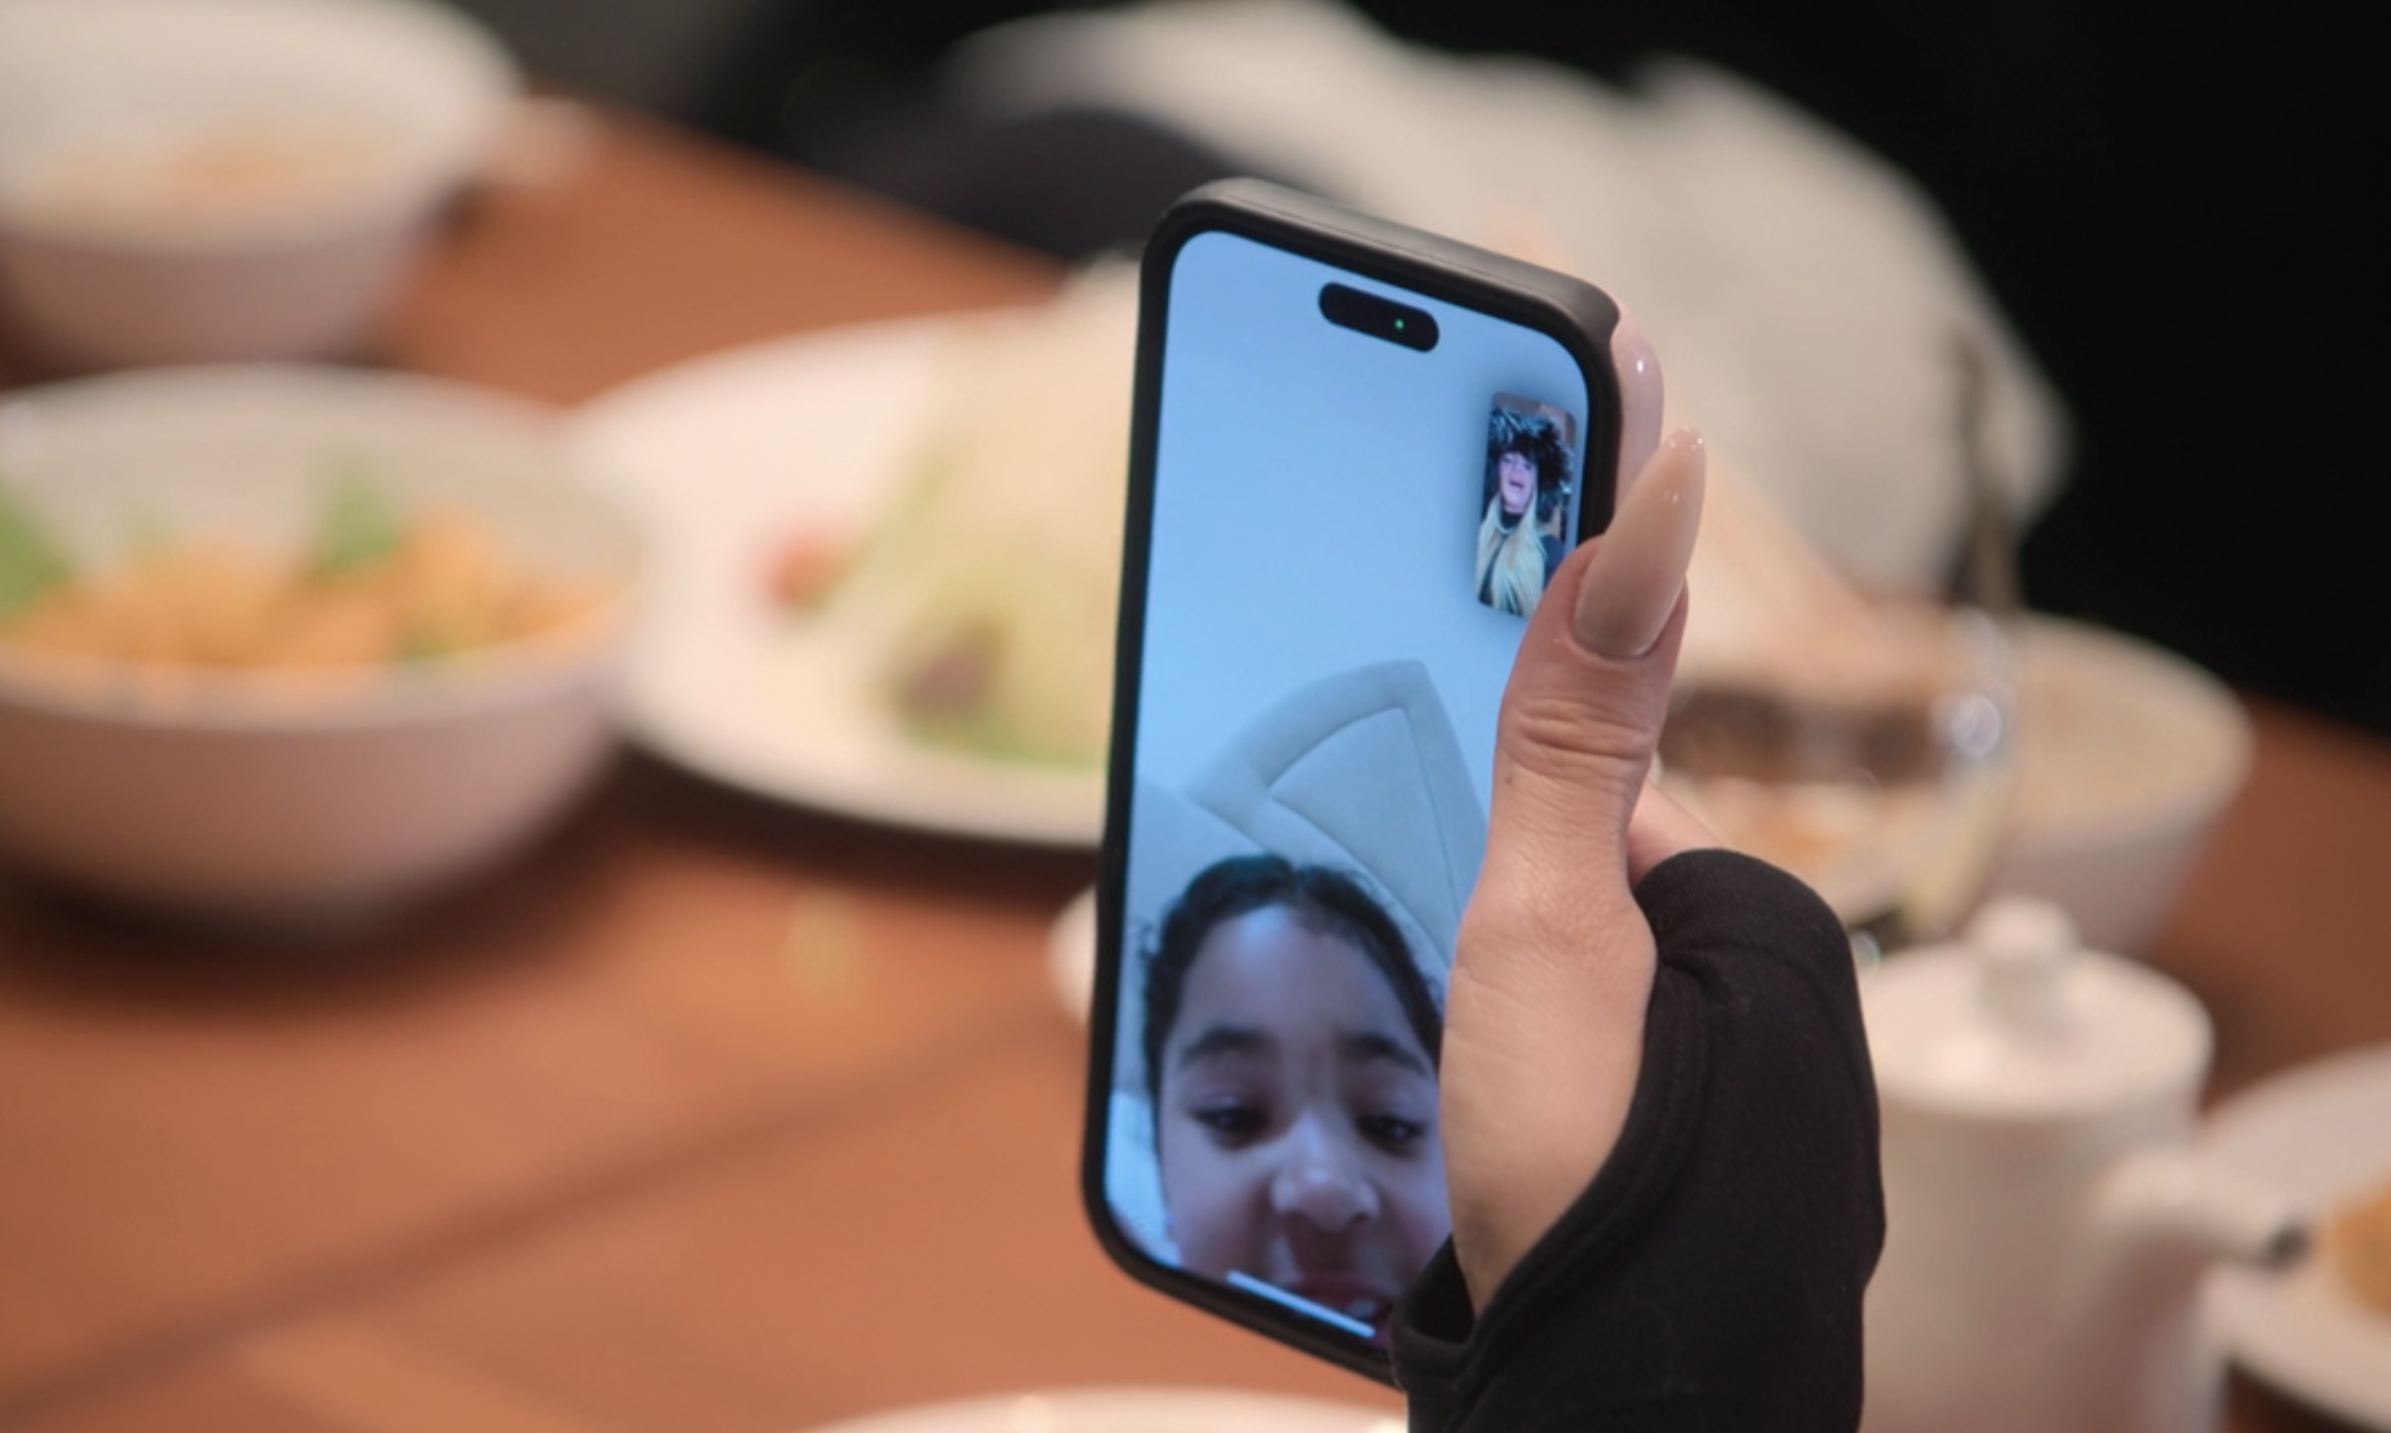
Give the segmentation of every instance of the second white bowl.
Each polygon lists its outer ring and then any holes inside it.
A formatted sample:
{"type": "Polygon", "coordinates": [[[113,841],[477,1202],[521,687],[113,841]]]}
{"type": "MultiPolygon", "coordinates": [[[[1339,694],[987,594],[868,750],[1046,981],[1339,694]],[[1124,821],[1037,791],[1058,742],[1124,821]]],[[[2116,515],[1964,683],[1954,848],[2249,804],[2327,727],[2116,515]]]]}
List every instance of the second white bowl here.
{"type": "Polygon", "coordinates": [[[389,302],[439,210],[485,156],[520,82],[510,58],[476,22],[433,0],[0,0],[0,307],[38,361],[69,368],[331,356],[358,346],[389,302]]]}
{"type": "Polygon", "coordinates": [[[170,532],[286,550],[302,542],[321,511],[328,469],[352,465],[407,509],[430,505],[462,513],[529,569],[569,580],[589,598],[573,615],[529,635],[436,660],[321,669],[195,670],[49,653],[0,639],[0,854],[70,886],[142,905],[241,917],[299,915],[387,905],[476,873],[535,837],[583,788],[611,746],[611,678],[641,569],[641,541],[628,520],[572,473],[557,418],[534,406],[432,379],[327,369],[232,367],[158,370],[30,389],[0,403],[0,484],[77,563],[101,571],[120,549],[170,532]]]}

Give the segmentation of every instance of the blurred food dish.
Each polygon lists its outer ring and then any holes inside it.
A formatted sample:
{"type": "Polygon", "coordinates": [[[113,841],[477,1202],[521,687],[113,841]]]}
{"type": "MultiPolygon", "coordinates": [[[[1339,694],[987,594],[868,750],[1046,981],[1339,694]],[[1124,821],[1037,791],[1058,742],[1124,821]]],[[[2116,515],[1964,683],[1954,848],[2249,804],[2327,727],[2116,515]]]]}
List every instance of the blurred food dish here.
{"type": "Polygon", "coordinates": [[[1054,307],[859,326],[754,345],[654,374],[594,400],[573,425],[590,470],[643,513],[661,545],[654,594],[628,676],[627,715],[637,738],[670,758],[728,784],[822,810],[951,834],[1033,844],[1093,846],[1100,830],[1128,401],[1130,297],[1126,288],[1083,289],[1054,307]]]}
{"type": "Polygon", "coordinates": [[[801,639],[827,637],[843,650],[871,655],[862,679],[909,735],[923,744],[1024,766],[1081,772],[1102,767],[1107,749],[1130,399],[1129,361],[1137,316],[1134,277],[1126,265],[1088,271],[1047,308],[960,323],[936,355],[935,389],[902,461],[891,505],[842,553],[826,552],[822,534],[808,526],[794,534],[807,584],[781,583],[780,594],[801,639]]]}
{"type": "Polygon", "coordinates": [[[2201,1142],[2206,1157],[2271,1181],[2317,1216],[2326,1227],[2317,1250],[2297,1267],[2276,1274],[2244,1269],[2221,1270],[2210,1283],[2211,1309],[2231,1354],[2246,1370],[2313,1405],[2359,1426],[2391,1431],[2391,1312],[2371,1305],[2337,1266],[2330,1226],[2337,1215],[2357,1210],[2391,1183],[2391,1046],[2357,1049],[2285,1072],[2232,1099],[2209,1116],[2201,1142]]]}
{"type": "Polygon", "coordinates": [[[2253,738],[2248,714],[2227,687],[2194,664],[2158,646],[2117,632],[2039,616],[2016,629],[2020,660],[2019,760],[2005,837],[1990,880],[1993,893],[2043,896],[2067,910],[2087,947],[2127,954],[2142,953],[2169,917],[2217,821],[2239,792],[2247,772],[2253,738]]]}
{"type": "Polygon", "coordinates": [[[366,340],[442,208],[486,158],[520,85],[513,62],[480,24],[433,0],[0,0],[0,313],[39,362],[67,370],[208,360],[294,359],[347,353],[366,340]]]}
{"type": "Polygon", "coordinates": [[[609,679],[641,571],[641,537],[613,503],[573,479],[560,421],[532,405],[432,379],[308,367],[229,366],[150,370],[24,390],[0,402],[0,852],[68,886],[134,904],[234,918],[309,916],[377,908],[469,875],[531,838],[584,786],[610,745],[609,679]]]}
{"type": "Polygon", "coordinates": [[[302,547],[280,549],[172,528],[144,532],[102,568],[69,561],[32,513],[0,491],[1,542],[19,565],[0,581],[0,643],[67,663],[139,665],[160,671],[299,672],[428,664],[521,640],[570,624],[604,601],[605,590],[589,583],[560,581],[526,568],[473,517],[454,508],[409,511],[376,470],[348,464],[326,469],[318,513],[302,547]]]}
{"type": "Polygon", "coordinates": [[[813,1433],[1225,1433],[1400,1433],[1404,1423],[1399,1411],[1255,1393],[1189,1389],[1082,1389],[1033,1392],[929,1405],[870,1416],[817,1429],[813,1433]]]}

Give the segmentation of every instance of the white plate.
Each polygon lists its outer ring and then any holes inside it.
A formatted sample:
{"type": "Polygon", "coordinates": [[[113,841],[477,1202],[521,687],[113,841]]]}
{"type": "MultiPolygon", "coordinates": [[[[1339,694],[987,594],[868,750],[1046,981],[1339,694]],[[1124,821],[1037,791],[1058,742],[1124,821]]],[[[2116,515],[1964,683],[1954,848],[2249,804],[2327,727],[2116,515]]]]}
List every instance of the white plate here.
{"type": "MultiPolygon", "coordinates": [[[[2238,1097],[2210,1118],[2202,1141],[2208,1152],[2225,1163],[2266,1178],[2292,1198],[2321,1213],[2391,1177],[2391,1045],[2341,1055],[2287,1072],[2238,1097]]],[[[2253,1374],[2324,1411],[2369,1427],[2391,1431],[2391,1315],[2370,1312],[2343,1289],[2320,1257],[2278,1275],[2231,1268],[2220,1272],[2210,1288],[2219,1326],[2236,1360],[2253,1374]]]]}
{"type": "Polygon", "coordinates": [[[1028,1393],[917,1407],[821,1428],[815,1433],[1403,1433],[1401,1414],[1349,1405],[1254,1394],[1193,1390],[1093,1390],[1028,1393]]]}
{"type": "Polygon", "coordinates": [[[1094,846],[1101,829],[1102,774],[1049,771],[930,749],[908,740],[863,689],[860,654],[802,630],[772,606],[767,579],[775,552],[802,530],[862,533],[891,495],[933,392],[933,355],[962,318],[932,318],[825,331],[728,351],[649,375],[594,399],[573,420],[576,441],[594,473],[646,518],[657,548],[656,576],[627,676],[626,715],[633,736],[662,755],[736,788],[858,818],[966,836],[1056,846],[1094,846]]]}

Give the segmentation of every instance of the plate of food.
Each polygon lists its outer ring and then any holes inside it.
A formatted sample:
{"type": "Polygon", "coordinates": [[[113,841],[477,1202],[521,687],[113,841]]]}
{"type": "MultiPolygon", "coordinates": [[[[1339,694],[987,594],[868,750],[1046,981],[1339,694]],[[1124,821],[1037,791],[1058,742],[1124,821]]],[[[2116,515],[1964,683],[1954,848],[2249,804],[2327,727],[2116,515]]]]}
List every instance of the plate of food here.
{"type": "Polygon", "coordinates": [[[2391,1430],[2391,1044],[2346,1053],[2291,1070],[2235,1098],[2212,1116],[2202,1140],[2212,1158],[2271,1180],[2314,1212],[2318,1237],[2311,1256],[2283,1272],[2222,1269],[2210,1287],[2217,1323],[2236,1361],[2254,1375],[2324,1411],[2367,1427],[2391,1430]]]}
{"type": "Polygon", "coordinates": [[[1100,833],[1135,310],[1134,283],[1126,268],[1089,270],[1047,306],[874,324],[796,336],[713,355],[633,381],[584,405],[573,426],[588,468],[645,519],[658,552],[643,626],[635,637],[624,698],[633,737],[669,759],[736,788],[857,818],[975,838],[1070,847],[1092,846],[1100,833]]]}
{"type": "Polygon", "coordinates": [[[1122,1388],[1034,1392],[924,1405],[819,1428],[815,1433],[1215,1433],[1232,1428],[1244,1433],[1400,1433],[1404,1423],[1400,1412],[1348,1404],[1224,1390],[1122,1388]]]}

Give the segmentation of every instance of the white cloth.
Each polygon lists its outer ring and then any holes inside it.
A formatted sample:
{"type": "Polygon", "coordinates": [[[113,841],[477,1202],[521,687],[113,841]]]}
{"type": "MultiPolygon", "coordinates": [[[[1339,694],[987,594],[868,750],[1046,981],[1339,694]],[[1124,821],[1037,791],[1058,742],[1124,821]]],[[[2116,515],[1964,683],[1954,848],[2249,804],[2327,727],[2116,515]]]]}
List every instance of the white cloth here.
{"type": "Polygon", "coordinates": [[[2021,524],[2050,497],[2065,455],[2065,416],[1929,202],[1900,174],[1806,114],[1732,76],[1680,60],[1654,66],[1627,92],[1531,57],[1457,57],[1399,43],[1328,0],[1161,0],[1121,10],[1040,17],[982,33],[956,53],[946,79],[956,101],[993,120],[1070,106],[1102,106],[1165,123],[1223,153],[1373,213],[1585,275],[1633,309],[1653,339],[1667,380],[1671,421],[1704,428],[1717,466],[1747,481],[1839,567],[1873,585],[1924,588],[1939,580],[1970,504],[1958,428],[1962,399],[1955,345],[1972,342],[1988,364],[1982,444],[2021,524]]]}

